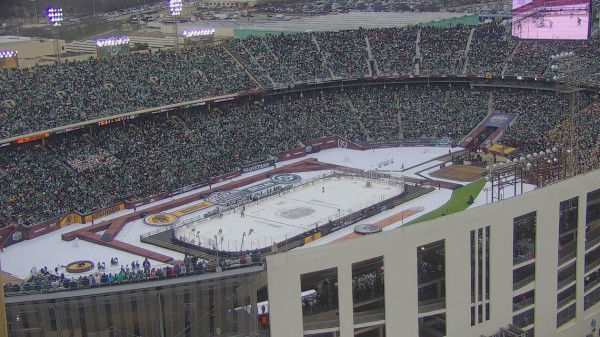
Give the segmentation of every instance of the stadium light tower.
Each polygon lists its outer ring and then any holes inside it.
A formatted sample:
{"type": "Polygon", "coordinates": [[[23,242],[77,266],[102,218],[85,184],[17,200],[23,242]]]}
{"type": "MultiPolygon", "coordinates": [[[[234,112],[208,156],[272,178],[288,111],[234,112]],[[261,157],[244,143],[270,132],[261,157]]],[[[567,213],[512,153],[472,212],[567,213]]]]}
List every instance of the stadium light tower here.
{"type": "Polygon", "coordinates": [[[35,19],[35,23],[38,24],[39,24],[38,13],[37,14],[36,1],[34,0],[30,0],[31,3],[32,1],[34,15],[35,19]]]}
{"type": "Polygon", "coordinates": [[[63,20],[63,15],[62,8],[57,8],[49,7],[47,11],[47,16],[51,26],[52,26],[53,36],[53,40],[56,56],[56,61],[58,66],[60,66],[60,45],[58,40],[56,37],[56,33],[57,27],[60,27],[63,20]]]}
{"type": "Polygon", "coordinates": [[[580,93],[583,89],[581,84],[587,75],[588,69],[598,67],[598,62],[588,66],[589,61],[577,55],[573,52],[563,52],[551,56],[551,64],[550,71],[555,74],[552,78],[559,82],[558,92],[569,95],[569,123],[567,132],[568,136],[568,140],[562,145],[567,149],[566,154],[567,158],[566,167],[566,171],[567,177],[571,177],[577,174],[579,170],[577,166],[577,159],[578,153],[577,142],[578,122],[578,116],[581,104],[581,100],[580,93]]]}
{"type": "Polygon", "coordinates": [[[176,53],[179,49],[178,25],[178,24],[180,13],[181,15],[182,7],[182,0],[169,0],[169,6],[172,17],[173,15],[174,23],[174,27],[173,31],[174,39],[174,46],[176,53]]]}

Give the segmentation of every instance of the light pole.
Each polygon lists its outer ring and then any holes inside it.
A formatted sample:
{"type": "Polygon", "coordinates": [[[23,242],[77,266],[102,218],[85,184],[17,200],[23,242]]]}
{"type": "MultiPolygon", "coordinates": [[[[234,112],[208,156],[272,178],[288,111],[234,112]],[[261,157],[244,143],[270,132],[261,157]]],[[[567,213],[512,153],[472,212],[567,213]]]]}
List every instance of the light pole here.
{"type": "Polygon", "coordinates": [[[218,239],[217,235],[214,235],[214,246],[216,250],[216,272],[220,272],[221,270],[221,268],[219,260],[219,254],[218,239]]]}
{"type": "Polygon", "coordinates": [[[49,7],[47,11],[47,16],[51,26],[52,26],[53,36],[53,40],[56,56],[56,62],[59,67],[61,63],[60,60],[60,46],[59,41],[56,37],[56,33],[57,27],[60,27],[63,20],[63,15],[62,8],[55,8],[49,7]]]}
{"type": "Polygon", "coordinates": [[[36,1],[34,0],[29,0],[32,2],[33,6],[33,10],[35,19],[35,23],[38,24],[39,24],[38,15],[36,5],[36,1]]]}
{"type": "Polygon", "coordinates": [[[214,235],[214,246],[216,250],[216,271],[220,273],[221,269],[219,258],[219,235],[222,244],[224,238],[223,237],[221,234],[222,234],[222,229],[219,229],[218,233],[214,235]]]}
{"type": "Polygon", "coordinates": [[[169,0],[169,6],[171,14],[174,20],[174,27],[173,31],[174,39],[174,48],[176,52],[179,50],[178,23],[180,14],[181,14],[182,8],[182,1],[180,0],[169,0]]]}
{"type": "Polygon", "coordinates": [[[244,230],[243,234],[240,247],[240,254],[242,254],[243,253],[244,241],[245,236],[247,235],[245,231],[244,230]]]}

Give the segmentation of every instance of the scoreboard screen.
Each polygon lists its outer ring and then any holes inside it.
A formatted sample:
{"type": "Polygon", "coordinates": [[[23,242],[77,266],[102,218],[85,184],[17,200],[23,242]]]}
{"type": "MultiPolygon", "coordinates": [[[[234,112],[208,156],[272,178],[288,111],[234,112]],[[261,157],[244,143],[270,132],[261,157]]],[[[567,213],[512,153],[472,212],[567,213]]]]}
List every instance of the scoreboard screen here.
{"type": "Polygon", "coordinates": [[[591,22],[591,0],[513,0],[512,7],[512,36],[523,39],[546,39],[569,40],[584,40],[589,38],[591,22]]]}
{"type": "Polygon", "coordinates": [[[129,54],[130,50],[130,43],[125,43],[127,44],[111,45],[107,46],[97,47],[98,58],[103,58],[116,56],[121,55],[125,55],[129,54]]]}
{"type": "Polygon", "coordinates": [[[184,46],[187,48],[195,47],[200,46],[214,42],[214,34],[211,35],[204,36],[200,36],[184,37],[184,46]]]}

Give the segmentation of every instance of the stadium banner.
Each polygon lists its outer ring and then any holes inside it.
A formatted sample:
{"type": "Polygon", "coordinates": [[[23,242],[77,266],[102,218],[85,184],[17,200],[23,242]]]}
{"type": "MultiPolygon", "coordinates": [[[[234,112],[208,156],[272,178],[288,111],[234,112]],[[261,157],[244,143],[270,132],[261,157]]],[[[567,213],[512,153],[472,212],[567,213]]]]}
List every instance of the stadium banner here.
{"type": "Polygon", "coordinates": [[[233,178],[238,177],[242,174],[241,173],[240,171],[236,171],[230,173],[210,178],[209,182],[210,184],[214,184],[222,182],[233,178]]]}
{"type": "Polygon", "coordinates": [[[241,169],[241,173],[247,173],[275,166],[275,160],[269,160],[261,162],[244,166],[241,169]]]}
{"type": "Polygon", "coordinates": [[[166,193],[160,193],[162,194],[158,194],[147,197],[142,199],[134,200],[128,200],[124,201],[124,208],[127,209],[131,209],[144,205],[152,203],[156,201],[161,200],[170,195],[166,193]]]}
{"type": "Polygon", "coordinates": [[[16,242],[23,240],[29,240],[51,232],[60,229],[59,222],[60,224],[60,217],[55,217],[57,218],[50,219],[32,226],[28,226],[20,225],[17,227],[21,228],[12,234],[11,239],[16,242]]]}
{"type": "Polygon", "coordinates": [[[198,182],[200,183],[196,183],[179,188],[172,191],[163,197],[170,197],[185,193],[199,188],[204,187],[209,185],[208,182],[198,182]]]}
{"type": "Polygon", "coordinates": [[[427,146],[442,147],[453,147],[457,144],[455,141],[449,138],[433,138],[425,137],[423,138],[409,138],[399,139],[377,140],[373,141],[359,142],[361,146],[370,148],[375,147],[423,147],[427,146]]]}
{"type": "Polygon", "coordinates": [[[321,232],[317,232],[317,233],[310,235],[304,238],[304,244],[306,244],[318,239],[321,238],[321,232]]]}
{"type": "Polygon", "coordinates": [[[0,243],[2,243],[17,227],[16,223],[15,225],[11,225],[0,228],[0,243]]]}
{"type": "Polygon", "coordinates": [[[73,212],[67,214],[60,217],[58,222],[59,224],[59,228],[62,228],[70,225],[74,223],[78,223],[79,224],[83,223],[82,220],[83,220],[81,215],[77,213],[73,212]]]}
{"type": "Polygon", "coordinates": [[[321,150],[329,149],[338,147],[338,141],[339,137],[335,136],[329,136],[331,137],[327,137],[316,139],[304,141],[302,143],[307,147],[305,148],[311,147],[311,151],[306,151],[307,153],[316,152],[320,151],[321,150]]]}
{"type": "Polygon", "coordinates": [[[340,148],[356,150],[362,150],[360,151],[366,150],[366,148],[356,143],[346,139],[339,137],[337,137],[337,147],[340,148]]]}
{"type": "Polygon", "coordinates": [[[306,149],[304,148],[294,148],[296,149],[292,149],[284,151],[283,151],[275,155],[278,160],[278,161],[282,161],[294,159],[304,157],[306,154],[306,149]]]}
{"type": "Polygon", "coordinates": [[[119,203],[94,212],[89,214],[84,217],[84,223],[90,222],[93,220],[99,219],[101,218],[120,211],[125,209],[125,203],[119,203]]]}
{"type": "Polygon", "coordinates": [[[4,248],[14,243],[22,241],[22,235],[23,229],[25,226],[13,224],[13,225],[8,226],[0,228],[0,243],[4,248]],[[13,234],[16,237],[13,240],[13,234]],[[22,233],[21,234],[14,234],[18,232],[18,233],[22,233]]]}

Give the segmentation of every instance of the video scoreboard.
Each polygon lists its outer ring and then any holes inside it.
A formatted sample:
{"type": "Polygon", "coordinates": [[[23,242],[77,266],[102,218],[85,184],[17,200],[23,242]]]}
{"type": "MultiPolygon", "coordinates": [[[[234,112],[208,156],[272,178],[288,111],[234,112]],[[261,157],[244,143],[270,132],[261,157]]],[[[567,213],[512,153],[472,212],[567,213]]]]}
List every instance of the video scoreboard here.
{"type": "Polygon", "coordinates": [[[588,39],[590,35],[591,17],[591,0],[513,0],[512,7],[512,36],[523,39],[544,39],[567,40],[584,40],[588,39]]]}

